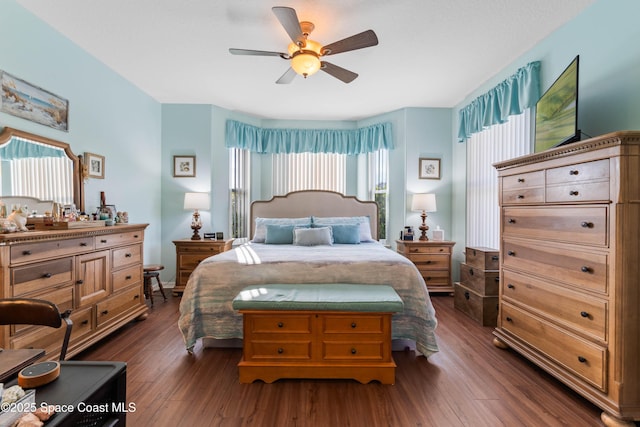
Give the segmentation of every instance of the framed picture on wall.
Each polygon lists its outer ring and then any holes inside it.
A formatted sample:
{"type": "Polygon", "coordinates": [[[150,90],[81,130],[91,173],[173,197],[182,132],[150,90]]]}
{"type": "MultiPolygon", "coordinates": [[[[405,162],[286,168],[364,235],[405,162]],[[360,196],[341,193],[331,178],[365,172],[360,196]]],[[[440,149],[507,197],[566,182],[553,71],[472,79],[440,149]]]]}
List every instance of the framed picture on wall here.
{"type": "Polygon", "coordinates": [[[419,179],[441,179],[440,164],[440,159],[430,158],[419,158],[419,179]]]}
{"type": "Polygon", "coordinates": [[[104,179],[105,175],[104,166],[105,168],[105,157],[103,156],[87,152],[84,152],[84,162],[86,169],[88,177],[100,179],[104,179]]]}
{"type": "Polygon", "coordinates": [[[177,156],[173,156],[173,177],[196,177],[196,160],[195,156],[175,155],[177,156]]]}

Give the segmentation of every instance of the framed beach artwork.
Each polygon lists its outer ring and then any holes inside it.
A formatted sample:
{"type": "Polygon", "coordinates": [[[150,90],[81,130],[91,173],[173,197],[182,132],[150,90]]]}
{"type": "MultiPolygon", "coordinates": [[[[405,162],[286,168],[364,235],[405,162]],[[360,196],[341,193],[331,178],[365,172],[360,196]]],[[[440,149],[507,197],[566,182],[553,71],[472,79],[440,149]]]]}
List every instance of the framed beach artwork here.
{"type": "Polygon", "coordinates": [[[419,179],[440,179],[440,159],[430,158],[419,158],[419,179]]]}
{"type": "Polygon", "coordinates": [[[104,156],[99,155],[91,153],[85,152],[84,157],[84,161],[88,176],[88,177],[93,178],[104,179],[105,175],[104,169],[105,165],[105,160],[104,156]]]}
{"type": "Polygon", "coordinates": [[[0,70],[0,111],[19,117],[63,131],[68,131],[68,118],[69,102],[65,99],[14,76],[4,71],[0,70]]]}
{"type": "Polygon", "coordinates": [[[195,156],[189,156],[177,155],[173,157],[173,177],[196,177],[196,160],[195,156]]]}

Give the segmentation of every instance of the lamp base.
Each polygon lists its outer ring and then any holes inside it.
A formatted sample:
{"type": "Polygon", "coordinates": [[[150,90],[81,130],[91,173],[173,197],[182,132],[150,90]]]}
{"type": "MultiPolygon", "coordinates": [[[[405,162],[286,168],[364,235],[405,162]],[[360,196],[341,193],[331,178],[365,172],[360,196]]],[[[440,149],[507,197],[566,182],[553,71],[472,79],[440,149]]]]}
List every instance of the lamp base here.
{"type": "Polygon", "coordinates": [[[201,236],[199,234],[199,228],[193,228],[193,235],[191,236],[191,240],[202,240],[201,236]]]}
{"type": "Polygon", "coordinates": [[[421,229],[421,235],[419,239],[419,241],[427,241],[429,240],[426,234],[429,228],[426,224],[426,220],[427,216],[425,211],[423,211],[421,215],[422,220],[422,224],[419,228],[420,231],[421,229]]]}

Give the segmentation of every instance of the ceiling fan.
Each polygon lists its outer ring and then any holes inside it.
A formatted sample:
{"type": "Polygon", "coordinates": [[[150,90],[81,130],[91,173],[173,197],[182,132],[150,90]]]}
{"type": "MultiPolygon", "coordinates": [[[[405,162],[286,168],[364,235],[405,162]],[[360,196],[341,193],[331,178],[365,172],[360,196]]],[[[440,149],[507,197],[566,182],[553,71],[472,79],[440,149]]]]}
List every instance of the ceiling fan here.
{"type": "Polygon", "coordinates": [[[372,29],[324,46],[308,37],[314,28],[314,24],[307,21],[299,21],[296,11],[289,7],[273,7],[272,10],[293,42],[289,44],[287,53],[279,52],[229,48],[229,52],[234,55],[277,56],[290,61],[290,68],[275,82],[279,84],[287,84],[292,82],[297,73],[306,78],[320,70],[348,84],[358,77],[358,74],[320,59],[321,57],[378,45],[377,36],[372,29]]]}

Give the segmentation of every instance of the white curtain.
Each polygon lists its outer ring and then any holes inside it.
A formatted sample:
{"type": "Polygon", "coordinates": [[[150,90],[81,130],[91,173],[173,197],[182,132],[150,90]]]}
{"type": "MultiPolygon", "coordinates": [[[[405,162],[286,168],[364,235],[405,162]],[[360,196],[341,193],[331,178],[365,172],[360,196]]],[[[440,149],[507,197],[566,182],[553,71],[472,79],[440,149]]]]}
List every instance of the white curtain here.
{"type": "Polygon", "coordinates": [[[346,155],[329,153],[294,153],[290,154],[273,154],[273,167],[272,186],[274,195],[284,195],[291,191],[308,190],[323,190],[334,191],[344,194],[346,190],[346,155]]]}
{"type": "Polygon", "coordinates": [[[511,116],[508,122],[492,126],[478,133],[473,134],[467,141],[467,222],[466,226],[467,234],[466,240],[467,246],[476,247],[482,246],[499,250],[500,214],[498,200],[498,185],[497,172],[493,166],[494,163],[531,153],[531,110],[527,109],[520,115],[511,116]]]}

